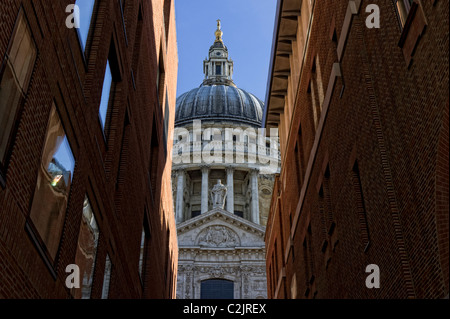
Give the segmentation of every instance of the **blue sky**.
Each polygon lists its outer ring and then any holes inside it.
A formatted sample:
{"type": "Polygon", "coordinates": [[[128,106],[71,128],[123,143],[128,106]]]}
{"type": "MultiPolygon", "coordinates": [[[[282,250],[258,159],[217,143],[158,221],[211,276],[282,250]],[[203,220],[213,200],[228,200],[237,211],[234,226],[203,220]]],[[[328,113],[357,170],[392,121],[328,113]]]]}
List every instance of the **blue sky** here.
{"type": "Polygon", "coordinates": [[[252,93],[264,102],[266,89],[276,10],[277,0],[175,0],[175,6],[177,29],[178,53],[179,59],[177,96],[199,86],[203,80],[203,60],[207,57],[209,49],[215,39],[214,34],[218,19],[222,21],[223,40],[229,51],[229,56],[234,62],[234,71],[233,80],[238,87],[252,93]]]}

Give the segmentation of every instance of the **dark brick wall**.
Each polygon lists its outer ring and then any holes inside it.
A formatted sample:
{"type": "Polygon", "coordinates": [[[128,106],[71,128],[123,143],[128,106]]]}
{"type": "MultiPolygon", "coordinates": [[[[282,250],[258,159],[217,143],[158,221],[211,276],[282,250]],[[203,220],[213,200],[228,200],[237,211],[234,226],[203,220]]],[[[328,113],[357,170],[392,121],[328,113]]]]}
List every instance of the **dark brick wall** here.
{"type": "Polygon", "coordinates": [[[92,291],[93,299],[101,296],[106,255],[110,256],[113,265],[109,298],[173,298],[175,294],[177,255],[176,229],[173,214],[170,178],[171,161],[170,157],[171,143],[169,139],[167,153],[163,144],[163,124],[165,116],[169,116],[169,137],[172,133],[176,93],[177,57],[174,4],[171,0],[125,1],[123,25],[119,1],[96,0],[86,56],[83,55],[76,31],[65,27],[65,7],[75,1],[31,1],[7,0],[0,3],[0,56],[3,61],[19,10],[22,6],[28,20],[37,46],[38,54],[26,99],[21,109],[17,133],[13,139],[12,153],[6,172],[6,184],[0,190],[0,298],[71,298],[70,292],[65,286],[65,266],[74,263],[84,198],[88,194],[100,231],[100,235],[92,291]],[[25,228],[34,192],[51,106],[54,99],[76,160],[75,170],[59,250],[57,255],[54,278],[25,228]],[[117,55],[120,78],[115,90],[109,133],[104,137],[98,115],[104,73],[112,39],[117,55]],[[144,223],[149,233],[144,275],[141,281],[138,270],[141,236],[144,223]],[[156,86],[156,76],[159,63],[164,63],[163,94],[159,95],[156,86]],[[158,157],[150,168],[152,133],[159,146],[158,157]],[[142,36],[140,40],[136,36],[139,8],[142,13],[142,36]],[[170,106],[170,114],[164,114],[163,106],[167,98],[170,106]],[[150,170],[156,182],[154,189],[150,188],[150,170]]]}
{"type": "MultiPolygon", "coordinates": [[[[297,142],[298,130],[301,124],[305,159],[308,160],[315,137],[310,94],[308,90],[312,61],[315,56],[320,62],[323,86],[326,91],[333,63],[337,62],[336,47],[330,36],[330,28],[333,21],[339,39],[349,1],[337,1],[316,1],[309,44],[290,129],[286,155],[278,182],[281,208],[271,211],[266,237],[268,270],[273,269],[274,241],[284,239],[283,257],[279,256],[286,275],[281,282],[287,298],[291,298],[291,285],[295,274],[297,298],[443,298],[449,294],[448,237],[448,117],[449,39],[448,28],[449,10],[447,1],[417,1],[427,24],[424,34],[416,35],[416,45],[410,66],[399,43],[402,34],[392,1],[376,1],[381,10],[381,29],[367,29],[365,22],[367,15],[364,8],[374,1],[362,1],[360,12],[354,15],[341,64],[342,77],[337,78],[308,185],[297,181],[297,175],[291,173],[297,170],[294,148],[297,142]],[[323,214],[320,198],[320,190],[329,166],[329,188],[331,209],[336,225],[333,233],[324,235],[323,214]],[[356,161],[358,165],[370,243],[367,249],[361,239],[362,223],[358,215],[358,196],[355,192],[353,168],[356,161]],[[370,264],[376,264],[380,267],[381,289],[367,289],[365,267],[370,264]],[[310,241],[313,249],[309,252],[303,248],[305,240],[310,241]],[[299,206],[301,187],[307,190],[304,199],[299,206]],[[281,227],[276,214],[281,210],[281,224],[293,227],[281,227]],[[312,277],[307,264],[312,260],[312,277]],[[312,232],[308,236],[309,224],[312,232]],[[327,241],[325,249],[323,238],[327,241]]],[[[274,297],[276,287],[269,285],[269,296],[274,297]]],[[[274,194],[272,208],[278,195],[274,194]]],[[[412,24],[410,32],[417,32],[412,24]]]]}

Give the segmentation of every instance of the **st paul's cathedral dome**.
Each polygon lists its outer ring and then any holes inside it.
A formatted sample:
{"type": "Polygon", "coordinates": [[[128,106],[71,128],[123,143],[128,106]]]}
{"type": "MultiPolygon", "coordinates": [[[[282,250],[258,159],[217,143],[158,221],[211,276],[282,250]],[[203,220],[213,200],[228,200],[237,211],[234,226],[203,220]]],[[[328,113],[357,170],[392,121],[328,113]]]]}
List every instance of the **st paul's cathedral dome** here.
{"type": "Polygon", "coordinates": [[[233,69],[233,61],[228,58],[228,50],[222,40],[222,34],[219,21],[218,28],[215,33],[216,39],[209,51],[209,59],[204,61],[203,68],[205,78],[200,87],[191,90],[183,94],[177,98],[175,120],[175,126],[182,126],[190,123],[194,120],[223,121],[230,121],[234,123],[241,123],[248,126],[260,127],[262,119],[264,103],[254,95],[236,87],[232,79],[233,69]]]}

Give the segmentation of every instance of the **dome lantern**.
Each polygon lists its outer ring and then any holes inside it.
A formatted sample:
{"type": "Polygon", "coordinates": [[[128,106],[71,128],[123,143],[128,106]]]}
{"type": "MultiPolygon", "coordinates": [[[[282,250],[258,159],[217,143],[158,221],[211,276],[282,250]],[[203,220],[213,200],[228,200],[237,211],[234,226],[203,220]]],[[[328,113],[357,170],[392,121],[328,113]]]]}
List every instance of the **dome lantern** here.
{"type": "Polygon", "coordinates": [[[200,86],[183,94],[177,98],[175,120],[175,127],[180,126],[189,125],[194,120],[202,120],[226,122],[255,127],[260,127],[262,119],[264,103],[252,94],[241,89],[235,85],[232,78],[233,72],[233,62],[228,56],[228,49],[224,44],[222,39],[223,33],[221,29],[221,21],[217,19],[217,29],[215,33],[216,40],[210,48],[208,58],[204,60],[204,70],[205,78],[200,86]]]}
{"type": "Polygon", "coordinates": [[[217,22],[217,29],[215,32],[215,41],[210,48],[208,58],[204,60],[203,66],[203,70],[205,77],[203,85],[221,84],[235,86],[232,79],[233,71],[233,61],[228,58],[228,49],[224,44],[222,39],[223,33],[221,29],[221,22],[220,18],[217,22]]]}

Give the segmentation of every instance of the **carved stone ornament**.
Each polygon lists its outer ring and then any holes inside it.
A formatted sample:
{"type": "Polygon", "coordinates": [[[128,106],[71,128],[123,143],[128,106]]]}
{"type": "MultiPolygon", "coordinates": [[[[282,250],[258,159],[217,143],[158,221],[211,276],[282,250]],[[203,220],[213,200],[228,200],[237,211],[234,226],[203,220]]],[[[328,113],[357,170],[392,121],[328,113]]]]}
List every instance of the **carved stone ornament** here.
{"type": "Polygon", "coordinates": [[[200,246],[209,247],[235,247],[240,245],[240,241],[238,236],[235,232],[228,228],[224,226],[211,226],[203,230],[199,235],[196,243],[200,246]]]}

